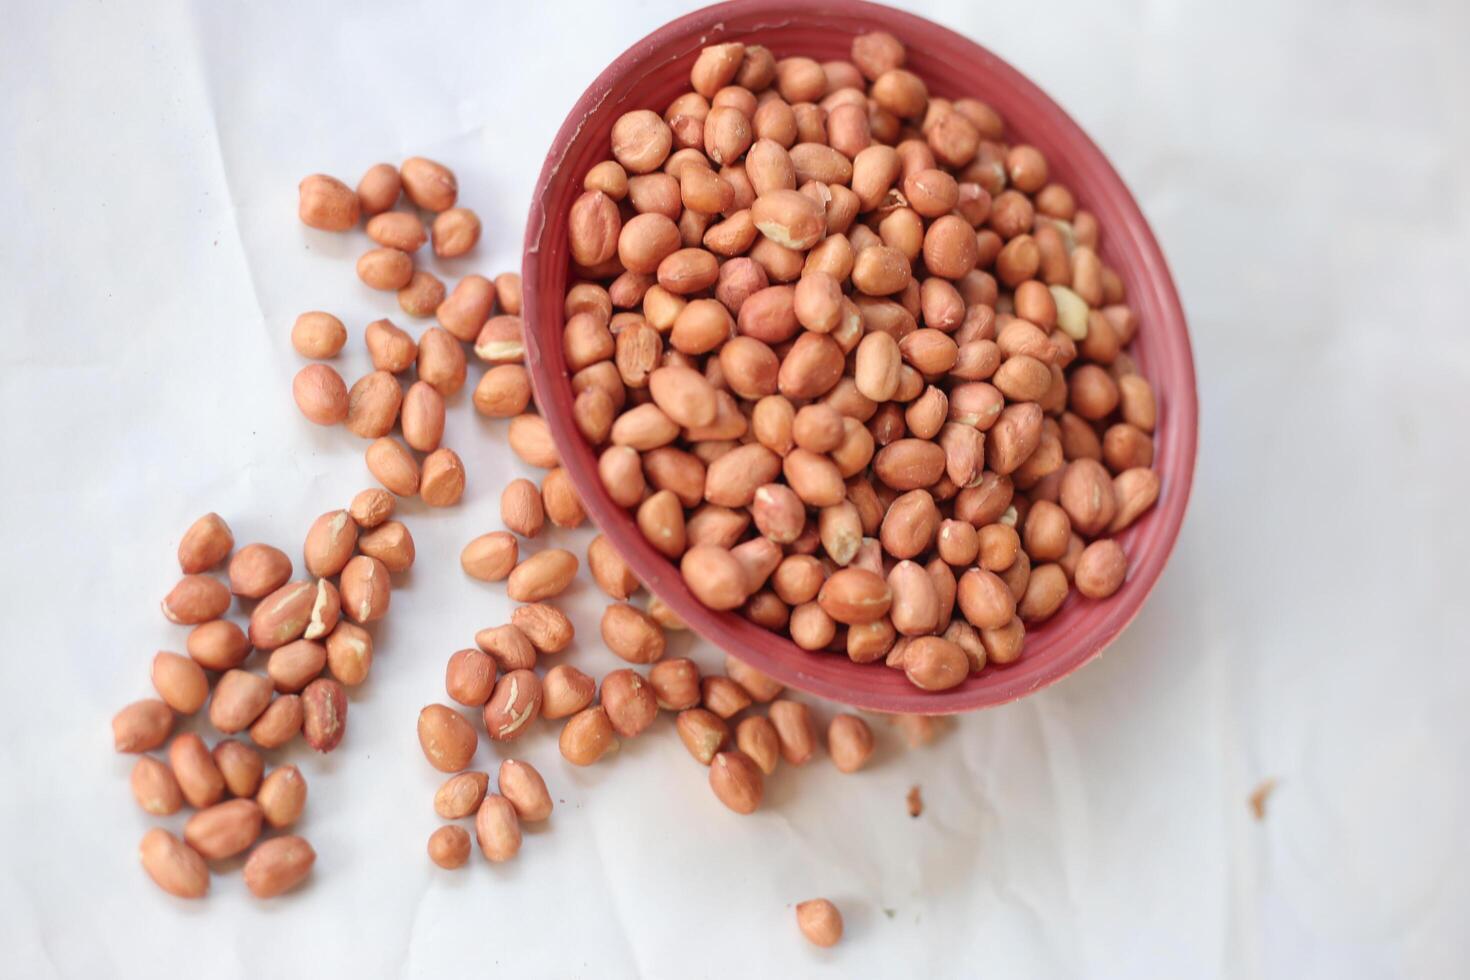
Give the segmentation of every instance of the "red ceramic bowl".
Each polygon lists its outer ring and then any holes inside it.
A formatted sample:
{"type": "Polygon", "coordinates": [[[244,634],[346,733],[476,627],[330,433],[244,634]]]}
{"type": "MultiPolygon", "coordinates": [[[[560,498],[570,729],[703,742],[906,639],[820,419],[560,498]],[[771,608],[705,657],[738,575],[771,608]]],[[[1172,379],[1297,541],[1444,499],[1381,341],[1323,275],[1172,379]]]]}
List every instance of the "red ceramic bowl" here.
{"type": "Polygon", "coordinates": [[[527,359],[537,399],[587,511],[644,583],[704,638],[789,686],[850,705],[884,712],[954,713],[1005,703],[1053,683],[1097,655],[1136,615],[1162,571],[1179,531],[1189,496],[1196,452],[1197,410],[1194,370],[1184,315],[1163,256],[1143,216],[1119,176],[1085,133],[1044,92],[986,49],[925,19],[882,6],[849,0],[803,3],[790,0],[738,0],[697,11],[667,25],[632,46],[596,79],[570,112],[546,158],[528,219],[523,268],[527,359]],[[840,654],[807,652],[734,614],[709,611],[690,594],[677,569],[645,542],[629,513],[612,502],[599,480],[594,454],[572,424],[572,394],[562,352],[563,299],[569,278],[566,216],[588,169],[609,156],[609,129],[623,112],[644,107],[660,112],[689,85],[689,69],[703,45],[735,40],[764,44],[779,57],[800,54],[820,60],[848,59],[852,37],[873,30],[889,31],[908,46],[908,64],[938,97],[974,96],[994,106],[1006,121],[1010,138],[1035,145],[1046,155],[1054,178],[1072,188],[1080,205],[1094,211],[1102,226],[1102,258],[1120,273],[1141,325],[1131,353],[1154,387],[1159,409],[1155,465],[1163,486],[1157,506],[1120,537],[1131,563],[1127,582],[1106,601],[1087,601],[1074,592],[1056,616],[1028,632],[1022,659],[1004,668],[988,667],[951,690],[932,694],[913,687],[901,672],[872,664],[856,665],[840,654]]]}

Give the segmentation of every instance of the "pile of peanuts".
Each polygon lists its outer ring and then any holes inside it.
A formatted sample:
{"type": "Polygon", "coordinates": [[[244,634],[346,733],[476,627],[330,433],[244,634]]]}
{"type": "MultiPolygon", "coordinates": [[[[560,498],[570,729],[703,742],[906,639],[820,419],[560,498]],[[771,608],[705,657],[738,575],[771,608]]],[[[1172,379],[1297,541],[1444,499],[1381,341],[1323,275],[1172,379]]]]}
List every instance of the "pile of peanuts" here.
{"type": "MultiPolygon", "coordinates": [[[[713,610],[735,610],[807,650],[844,652],[857,663],[884,661],[926,691],[948,690],[988,664],[1007,665],[1021,657],[1026,626],[1051,618],[1075,589],[1088,600],[1107,599],[1123,584],[1129,563],[1115,537],[1156,502],[1154,394],[1125,349],[1139,328],[1120,277],[1098,257],[1099,224],[1049,172],[1037,148],[1005,142],[1002,119],[981,101],[931,98],[895,37],[877,32],[854,39],[850,61],[819,62],[732,42],[705,48],[694,62],[689,91],[659,113],[645,109],[622,114],[611,130],[611,158],[591,168],[567,221],[575,284],[566,295],[563,346],[580,433],[599,451],[599,471],[610,497],[633,512],[646,539],[680,569],[693,595],[713,610]]],[[[538,418],[523,415],[512,426],[512,445],[530,464],[553,466],[554,452],[538,418]]]]}
{"type": "Polygon", "coordinates": [[[392,574],[411,567],[415,546],[406,526],[392,518],[396,498],[380,489],[358,493],[348,509],[324,513],[311,525],[304,543],[304,565],[311,578],[292,581],[293,563],[283,550],[256,542],[234,551],[234,535],[219,514],[205,514],[186,530],[177,550],[183,576],[162,601],[162,612],[170,622],[191,628],[184,645],[188,656],[162,650],[153,658],[151,678],[158,697],[136,701],[118,712],[112,723],[115,750],[140,754],[130,777],[134,796],[145,813],[168,817],[187,804],[198,811],[184,824],[182,840],[160,827],[147,832],[140,847],[142,865],[159,887],[178,897],[201,898],[209,888],[209,862],[231,858],[255,845],[244,865],[244,882],[256,897],[270,898],[294,887],[308,874],[316,858],[310,844],[300,836],[280,836],[256,843],[265,828],[280,830],[295,825],[305,808],[307,784],[296,765],[280,765],[267,774],[261,752],[286,748],[300,735],[317,752],[333,751],[345,737],[348,689],[366,681],[375,649],[368,627],[388,613],[392,574]],[[177,716],[196,716],[208,702],[207,721],[226,737],[210,749],[195,732],[174,733],[177,716]],[[233,600],[250,607],[248,630],[226,617],[233,600]],[[268,653],[264,675],[246,667],[253,649],[268,653]],[[228,560],[227,582],[208,574],[228,560]],[[146,754],[167,744],[167,761],[146,754]]]}
{"type": "MultiPolygon", "coordinates": [[[[456,206],[459,185],[453,172],[436,162],[415,156],[396,168],[382,162],[371,167],[354,190],[335,178],[317,173],[305,178],[299,186],[299,218],[310,227],[337,232],[352,230],[364,216],[366,233],[376,245],[357,262],[358,277],[371,288],[396,291],[400,309],[412,318],[437,317],[438,324],[423,331],[418,340],[387,318],[368,323],[363,334],[374,370],[356,381],[349,390],[338,371],[322,361],[335,357],[347,343],[348,332],[338,316],[316,310],[300,315],[292,328],[292,344],[300,355],[319,361],[302,368],[292,383],[296,404],[310,421],[327,426],[344,423],[351,433],[372,441],[366,451],[366,464],[373,477],[399,497],[418,496],[431,507],[448,507],[460,502],[466,473],[460,456],[442,444],[447,401],[463,388],[467,374],[465,344],[472,343],[477,354],[493,364],[507,364],[505,346],[520,348],[520,276],[509,272],[491,280],[479,275],[465,275],[450,293],[433,273],[414,267],[413,254],[430,240],[436,257],[451,258],[467,254],[480,239],[481,223],[472,210],[456,206]],[[413,368],[417,376],[405,389],[398,378],[413,368]],[[394,210],[402,195],[415,210],[394,210]],[[428,230],[418,211],[433,215],[428,230]]],[[[530,394],[529,381],[518,364],[477,387],[473,401],[485,415],[514,415],[524,410],[530,394]]]]}
{"type": "MultiPolygon", "coordinates": [[[[559,664],[539,677],[535,671],[539,656],[564,653],[576,634],[570,619],[550,602],[572,585],[581,565],[576,555],[562,548],[545,548],[523,558],[519,541],[538,538],[559,492],[551,471],[540,492],[529,479],[513,480],[501,496],[501,518],[508,530],[490,532],[468,543],[460,556],[465,573],[486,582],[505,581],[508,597],[519,603],[508,624],[482,630],[475,637],[478,649],[460,650],[450,658],[445,685],[452,700],[467,706],[484,708],[485,729],[493,740],[521,738],[538,716],[565,722],[558,741],[561,754],[574,765],[592,765],[617,745],[618,738],[633,738],[651,726],[661,709],[676,713],[675,729],[694,759],[710,767],[710,786],[720,800],[737,813],[753,813],[763,797],[764,781],[781,759],[799,767],[813,757],[816,738],[809,709],[804,703],[778,698],[783,686],[736,658],[727,658],[725,675],[701,676],[698,666],[688,658],[666,659],[666,629],[683,630],[686,626],[654,596],[646,612],[627,601],[642,587],[630,567],[602,534],[591,539],[585,558],[594,581],[614,602],[605,608],[600,624],[602,643],[623,661],[650,668],[646,675],[628,667],[608,673],[600,683],[570,664],[559,664]],[[769,705],[768,715],[751,714],[731,729],[730,720],[757,702],[769,705]],[[722,752],[732,740],[737,749],[722,752]]],[[[829,752],[841,772],[857,772],[873,753],[873,735],[861,717],[844,714],[834,718],[828,730],[829,752]]],[[[556,521],[560,527],[578,526],[584,517],[578,508],[574,522],[556,521]]]]}
{"type": "MultiPolygon", "coordinates": [[[[569,652],[577,635],[573,622],[555,603],[575,582],[583,563],[565,548],[543,547],[528,556],[521,550],[541,538],[549,523],[562,530],[582,526],[586,515],[549,448],[549,470],[540,488],[526,478],[511,480],[500,497],[502,529],[482,535],[466,544],[459,559],[466,575],[483,582],[504,582],[508,596],[518,604],[507,623],[477,631],[474,646],[453,653],[446,664],[445,689],[452,703],[477,710],[484,732],[493,742],[514,742],[536,729],[538,719],[562,722],[557,744],[564,759],[575,766],[592,766],[617,748],[620,740],[643,735],[665,710],[673,715],[673,729],[691,756],[706,768],[712,793],[731,811],[749,815],[761,806],[766,780],[782,762],[801,767],[817,754],[816,725],[807,703],[781,697],[782,686],[734,657],[726,658],[724,674],[705,675],[691,658],[667,658],[667,630],[684,630],[684,624],[654,596],[644,612],[629,601],[643,587],[608,539],[598,534],[588,544],[585,559],[594,582],[613,602],[605,608],[599,630],[604,645],[632,667],[613,670],[598,680],[567,662],[542,670],[541,658],[569,652]]],[[[470,769],[478,747],[478,727],[451,704],[426,705],[418,719],[419,744],[431,766],[450,775],[435,794],[434,812],[448,822],[474,817],[476,839],[487,861],[504,862],[519,853],[522,822],[546,820],[553,807],[543,776],[527,762],[506,758],[499,767],[498,794],[489,792],[489,773],[470,769]]],[[[835,766],[844,774],[861,770],[873,755],[875,740],[869,725],[855,714],[837,714],[827,727],[827,748],[835,766]]],[[[428,856],[442,868],[458,868],[467,863],[472,847],[468,831],[451,822],[436,829],[428,840],[428,856]]],[[[841,935],[841,915],[824,900],[797,907],[800,926],[817,944],[830,945],[841,935]]],[[[932,718],[897,716],[912,745],[933,738],[932,718]]]]}

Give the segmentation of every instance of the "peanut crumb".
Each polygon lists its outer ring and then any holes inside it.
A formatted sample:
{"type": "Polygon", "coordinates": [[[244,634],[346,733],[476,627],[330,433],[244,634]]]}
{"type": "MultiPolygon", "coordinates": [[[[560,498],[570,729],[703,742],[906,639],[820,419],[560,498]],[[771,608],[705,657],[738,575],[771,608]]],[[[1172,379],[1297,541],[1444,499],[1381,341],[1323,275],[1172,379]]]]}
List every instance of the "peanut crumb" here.
{"type": "Polygon", "coordinates": [[[1276,787],[1276,780],[1272,778],[1267,778],[1260,783],[1248,798],[1249,805],[1256,820],[1261,822],[1265,818],[1267,800],[1276,787]]]}
{"type": "Polygon", "coordinates": [[[909,815],[913,818],[917,818],[922,814],[924,807],[920,787],[916,785],[909,790],[906,798],[909,815]]]}

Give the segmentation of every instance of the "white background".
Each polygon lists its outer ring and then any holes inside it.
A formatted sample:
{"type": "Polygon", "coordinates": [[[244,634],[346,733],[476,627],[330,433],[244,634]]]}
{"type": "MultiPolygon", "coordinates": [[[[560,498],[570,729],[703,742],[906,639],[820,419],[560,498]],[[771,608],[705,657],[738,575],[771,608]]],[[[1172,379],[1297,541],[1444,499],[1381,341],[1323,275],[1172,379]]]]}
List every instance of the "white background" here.
{"type": "MultiPolygon", "coordinates": [[[[346,743],[325,760],[293,749],[312,787],[302,831],[320,852],[310,885],[270,904],[250,899],[236,870],[217,875],[208,901],[186,904],[156,891],[137,865],[136,843],[150,823],[131,801],[127,758],[111,752],[110,715],[148,693],[149,657],[184,640],[156,609],[174,577],[177,536],[198,513],[219,511],[242,542],[265,539],[297,555],[308,521],[370,484],[357,439],[304,424],[290,398],[290,321],[305,308],[336,311],[353,332],[343,373],[365,371],[361,326],[396,309],[352,274],[364,238],[313,233],[295,221],[296,181],[317,170],[354,180],[370,163],[421,153],[450,163],[487,228],[483,245],[447,273],[515,269],[529,193],[551,135],[585,84],[626,46],[682,9],[675,3],[102,3],[8,3],[0,43],[0,530],[7,552],[0,578],[0,973],[12,976],[563,976],[1462,977],[1470,964],[1470,875],[1465,574],[1470,280],[1469,6],[1455,1],[1381,2],[914,3],[915,8],[986,43],[1057,97],[1108,152],[1155,225],[1190,315],[1204,411],[1195,498],[1174,561],[1138,622],[1100,659],[1048,692],[951,726],[937,745],[910,753],[886,726],[872,771],[840,777],[825,757],[772,779],[760,815],[737,819],[716,802],[666,721],[599,767],[575,772],[558,758],[551,726],[514,748],[544,771],[559,806],[511,865],[440,872],[424,858],[436,783],[412,735],[417,708],[441,697],[444,658],[508,613],[503,593],[463,578],[455,557],[465,539],[498,526],[496,495],[512,462],[502,432],[455,400],[447,434],[470,470],[467,500],[450,513],[405,506],[420,562],[398,585],[371,681],[354,695],[346,743]],[[828,895],[845,911],[848,937],[829,953],[802,942],[790,905],[828,895]],[[1246,796],[1266,776],[1280,780],[1265,822],[1251,820],[1246,796]],[[928,810],[910,821],[903,795],[921,783],[928,810]]],[[[574,662],[598,674],[615,663],[596,640],[597,595],[580,586],[574,662]]],[[[712,667],[714,651],[681,642],[712,667]]]]}

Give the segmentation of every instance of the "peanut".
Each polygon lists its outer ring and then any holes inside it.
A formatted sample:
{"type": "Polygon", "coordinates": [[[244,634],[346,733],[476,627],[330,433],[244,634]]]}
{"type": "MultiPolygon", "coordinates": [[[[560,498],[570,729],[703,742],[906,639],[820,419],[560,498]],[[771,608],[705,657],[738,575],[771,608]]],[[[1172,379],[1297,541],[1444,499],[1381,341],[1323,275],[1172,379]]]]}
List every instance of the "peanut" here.
{"type": "Polygon", "coordinates": [[[366,222],[365,229],[368,237],[381,246],[405,252],[413,252],[423,245],[428,238],[422,222],[416,214],[398,211],[381,213],[372,217],[366,222]]]}
{"type": "Polygon", "coordinates": [[[428,852],[431,859],[439,867],[450,870],[461,867],[468,861],[471,851],[471,843],[469,835],[462,827],[451,825],[439,827],[430,837],[428,843],[428,852]]]}
{"type": "Polygon", "coordinates": [[[1144,468],[1132,468],[1119,473],[1113,480],[1113,487],[1116,504],[1116,512],[1108,528],[1109,533],[1118,533],[1127,528],[1155,503],[1160,493],[1160,482],[1158,476],[1151,470],[1144,468]]]}
{"type": "Polygon", "coordinates": [[[131,773],[130,779],[131,789],[140,807],[147,813],[160,816],[173,814],[182,808],[184,800],[180,787],[171,769],[153,757],[144,755],[139,757],[131,773]]]}
{"type": "Polygon", "coordinates": [[[570,552],[562,549],[548,549],[522,561],[510,574],[507,580],[507,595],[516,602],[532,603],[558,596],[572,583],[579,566],[578,558],[570,552]]]}
{"type": "Polygon", "coordinates": [[[501,581],[507,577],[516,564],[518,556],[518,546],[514,536],[506,532],[491,532],[471,540],[461,552],[460,559],[462,569],[473,578],[486,582],[501,581]]]}
{"type": "Polygon", "coordinates": [[[303,550],[307,570],[312,576],[320,578],[337,575],[352,556],[358,542],[358,526],[346,510],[326,512],[315,520],[308,532],[303,550]]]}
{"type": "Polygon", "coordinates": [[[391,437],[384,436],[375,440],[366,450],[365,459],[369,472],[387,489],[398,496],[409,497],[419,494],[421,477],[419,464],[408,449],[391,437]]]}
{"type": "Polygon", "coordinates": [[[506,798],[496,794],[488,794],[477,812],[475,823],[477,840],[486,859],[494,863],[500,863],[514,858],[519,851],[521,844],[521,832],[515,806],[506,798]]]}
{"type": "Polygon", "coordinates": [[[364,555],[381,561],[390,572],[404,572],[411,567],[416,556],[414,541],[406,526],[400,522],[389,520],[357,537],[357,546],[364,555]]]}
{"type": "Polygon", "coordinates": [[[473,393],[473,403],[477,412],[488,417],[499,418],[515,417],[523,413],[530,402],[531,394],[529,378],[525,369],[517,364],[507,364],[493,367],[482,376],[473,393]]]}
{"type": "Polygon", "coordinates": [[[230,606],[230,592],[224,585],[214,578],[198,574],[186,574],[174,587],[162,601],[161,608],[166,618],[175,623],[185,625],[195,625],[220,618],[230,606]]]}
{"type": "Polygon", "coordinates": [[[574,765],[585,766],[593,764],[617,745],[615,734],[606,711],[600,704],[579,711],[568,720],[559,737],[559,748],[563,757],[574,765]]]}
{"type": "Polygon", "coordinates": [[[420,157],[412,157],[402,163],[399,169],[403,191],[414,204],[428,211],[441,212],[453,206],[457,197],[457,181],[453,172],[440,163],[420,157]]]}
{"type": "Polygon", "coordinates": [[[676,729],[681,740],[692,756],[703,765],[709,765],[716,754],[728,740],[729,730],[725,722],[710,711],[699,708],[690,708],[680,712],[676,719],[676,729]]]}
{"type": "Polygon", "coordinates": [[[266,824],[275,829],[291,826],[299,820],[304,810],[307,797],[307,785],[297,767],[288,765],[275,769],[264,778],[256,797],[266,824]]]}
{"type": "MultiPolygon", "coordinates": [[[[417,361],[419,345],[404,331],[385,318],[369,323],[363,336],[376,372],[354,385],[354,392],[370,377],[371,393],[366,389],[356,397],[358,401],[368,396],[369,401],[358,409],[357,416],[375,418],[375,412],[386,411],[386,407],[393,399],[393,391],[388,388],[379,372],[390,377],[403,372],[417,361]]],[[[381,428],[381,421],[368,421],[367,425],[381,428]]],[[[359,435],[363,434],[349,421],[349,429],[359,435]]],[[[384,431],[391,428],[390,419],[384,431]]],[[[354,416],[349,407],[349,420],[354,416]]]]}
{"type": "Polygon", "coordinates": [[[231,593],[242,598],[260,599],[284,585],[290,579],[292,568],[291,560],[280,550],[264,544],[250,544],[239,550],[232,558],[228,567],[228,575],[231,593]]]}
{"type": "Polygon", "coordinates": [[[1052,563],[1036,565],[1031,571],[1022,596],[1017,605],[1017,614],[1024,623],[1040,622],[1055,614],[1066,598],[1069,586],[1068,577],[1060,565],[1052,563]]]}
{"type": "Polygon", "coordinates": [[[634,664],[650,664],[664,656],[665,640],[662,629],[646,614],[625,603],[617,603],[607,607],[601,620],[601,633],[604,644],[622,659],[634,664]]]}
{"type": "Polygon", "coordinates": [[[815,737],[808,706],[803,703],[783,699],[772,702],[769,709],[769,717],[776,730],[782,758],[790,765],[804,765],[814,753],[815,737]]]}
{"type": "Polygon", "coordinates": [[[657,716],[658,706],[653,690],[640,675],[628,668],[609,673],[603,680],[601,691],[601,701],[614,731],[622,737],[629,738],[638,735],[650,725],[657,716]]]}
{"type": "Polygon", "coordinates": [[[310,844],[301,836],[287,835],[270,839],[257,846],[245,863],[243,874],[246,885],[255,897],[264,899],[274,897],[295,887],[309,874],[316,856],[310,844]]]}
{"type": "Polygon", "coordinates": [[[209,871],[204,859],[197,851],[162,828],[153,828],[144,835],[139,850],[140,860],[151,879],[164,891],[179,898],[200,898],[207,893],[209,885],[209,871]]]}
{"type": "Polygon", "coordinates": [[[542,481],[541,494],[546,515],[558,528],[574,528],[582,525],[586,517],[581,501],[567,471],[561,467],[556,467],[548,472],[542,481]]]}
{"type": "Polygon", "coordinates": [[[201,809],[214,805],[222,799],[226,788],[224,779],[213,756],[198,735],[193,733],[184,733],[175,738],[169,747],[169,765],[183,798],[193,807],[201,809]]]}
{"type": "Polygon", "coordinates": [[[359,257],[356,266],[358,276],[363,283],[373,289],[385,291],[397,291],[408,285],[412,278],[414,271],[412,258],[407,252],[394,248],[379,247],[368,251],[359,257]]]}
{"type": "Polygon", "coordinates": [[[264,769],[264,761],[256,750],[234,739],[226,739],[217,743],[212,752],[215,762],[223,777],[227,790],[233,795],[239,797],[249,797],[254,795],[260,783],[264,769]]]}
{"type": "Polygon", "coordinates": [[[1088,598],[1097,599],[1107,598],[1116,592],[1123,584],[1127,571],[1127,559],[1121,547],[1113,539],[1102,539],[1089,544],[1082,552],[1076,568],[1075,581],[1078,591],[1088,598]]]}
{"type": "Polygon", "coordinates": [[[797,923],[802,933],[814,945],[824,948],[832,947],[841,939],[843,932],[843,920],[840,912],[832,902],[823,897],[802,902],[796,906],[797,923]]]}
{"type": "Polygon", "coordinates": [[[495,663],[487,654],[475,649],[459,650],[450,657],[446,669],[446,691],[453,700],[461,704],[474,707],[482,707],[489,698],[493,689],[496,673],[495,663]]]}
{"type": "Polygon", "coordinates": [[[403,399],[400,411],[400,421],[405,442],[413,449],[423,452],[431,452],[438,447],[443,434],[445,413],[443,396],[433,387],[422,381],[418,381],[410,386],[403,399]]]}
{"type": "Polygon", "coordinates": [[[569,619],[555,607],[542,603],[519,606],[512,614],[512,624],[524,634],[539,653],[558,654],[567,648],[574,636],[574,629],[569,619]]]}
{"type": "Polygon", "coordinates": [[[184,534],[178,547],[178,557],[181,570],[187,575],[202,573],[216,567],[229,555],[234,543],[233,535],[228,526],[218,514],[209,513],[196,520],[184,534]]]}
{"type": "Polygon", "coordinates": [[[159,696],[173,711],[187,715],[196,713],[208,698],[209,682],[199,664],[193,660],[175,653],[161,651],[156,654],[152,664],[152,681],[159,696]]]}
{"type": "Polygon", "coordinates": [[[328,231],[348,231],[357,224],[361,211],[358,195],[345,184],[335,178],[321,174],[312,174],[300,181],[298,214],[302,222],[311,227],[328,231]]]}
{"type": "Polygon", "coordinates": [[[530,763],[513,759],[506,759],[501,762],[498,774],[498,785],[501,793],[511,804],[520,822],[539,822],[548,819],[553,809],[553,804],[543,778],[530,763]]]}
{"type": "Polygon", "coordinates": [[[312,603],[309,611],[307,624],[301,636],[309,640],[317,639],[330,634],[339,621],[341,612],[341,599],[337,588],[328,579],[318,579],[312,597],[312,603]]]}
{"type": "Polygon", "coordinates": [[[254,743],[265,749],[278,748],[290,742],[301,730],[304,720],[304,712],[299,695],[287,694],[276,697],[249,727],[249,734],[254,743]]]}
{"type": "Polygon", "coordinates": [[[244,630],[227,620],[214,620],[207,623],[200,623],[188,634],[187,649],[191,659],[205,670],[227,670],[241,665],[250,654],[250,641],[245,634],[244,630]]]}
{"type": "Polygon", "coordinates": [[[436,256],[443,258],[452,258],[464,255],[472,249],[478,241],[481,233],[481,224],[477,215],[470,209],[458,207],[444,209],[434,217],[431,229],[433,250],[436,256]]]}
{"type": "Polygon", "coordinates": [[[340,588],[342,612],[355,623],[364,624],[381,619],[387,612],[391,597],[391,588],[388,569],[380,560],[364,555],[358,555],[348,561],[340,576],[340,588]]]}
{"type": "Polygon", "coordinates": [[[965,653],[957,644],[938,636],[915,637],[904,652],[903,665],[905,673],[914,685],[926,690],[935,691],[948,689],[962,682],[969,673],[969,661],[965,653]]]}
{"type": "Polygon", "coordinates": [[[451,396],[463,386],[466,375],[466,358],[460,339],[442,328],[431,327],[419,338],[417,366],[419,380],[431,385],[447,398],[451,396]]]}
{"type": "Polygon", "coordinates": [[[745,689],[730,678],[722,676],[709,676],[703,678],[700,685],[701,699],[704,705],[722,718],[728,719],[751,705],[753,699],[745,689]]]}
{"type": "Polygon", "coordinates": [[[546,673],[542,680],[543,696],[541,713],[543,717],[553,720],[564,718],[578,713],[588,706],[595,695],[596,683],[591,677],[569,665],[562,664],[554,667],[546,673]]]}
{"type": "Polygon", "coordinates": [[[631,569],[606,537],[599,534],[588,544],[587,563],[595,582],[606,594],[615,599],[626,599],[640,588],[640,584],[631,569]]]}
{"type": "Polygon", "coordinates": [[[464,492],[466,475],[462,461],[454,451],[446,447],[441,447],[428,454],[423,463],[419,494],[425,505],[438,508],[452,506],[458,503],[464,492]]]}
{"type": "MultiPolygon", "coordinates": [[[[537,660],[537,649],[527,634],[517,625],[509,624],[497,627],[482,629],[476,633],[475,640],[478,647],[491,657],[497,667],[504,672],[534,668],[537,660]]],[[[529,609],[550,607],[521,607],[529,609]]]]}
{"type": "Polygon", "coordinates": [[[388,210],[396,204],[401,194],[402,184],[398,171],[391,164],[379,163],[369,168],[358,184],[357,192],[363,214],[374,215],[388,210]]]}
{"type": "Polygon", "coordinates": [[[186,842],[203,857],[210,860],[220,860],[241,853],[250,847],[260,835],[264,812],[256,801],[237,799],[200,809],[185,823],[183,835],[186,842]]]}
{"type": "Polygon", "coordinates": [[[371,634],[359,626],[346,622],[340,622],[327,636],[325,642],[328,667],[336,680],[346,686],[357,686],[364,682],[372,665],[374,646],[371,634]]]}
{"type": "Polygon", "coordinates": [[[764,703],[772,701],[783,689],[783,685],[762,673],[744,662],[732,656],[727,656],[725,662],[726,674],[744,689],[754,700],[764,703]]]}
{"type": "Polygon", "coordinates": [[[209,707],[209,718],[212,724],[223,733],[232,734],[244,730],[261,715],[271,700],[273,685],[268,678],[239,669],[232,669],[221,676],[216,685],[209,707]]]}
{"type": "Polygon", "coordinates": [[[754,715],[741,720],[736,728],[736,744],[740,751],[750,758],[765,775],[773,774],[780,759],[780,739],[776,728],[768,717],[754,715]]]}
{"type": "Polygon", "coordinates": [[[886,615],[892,603],[892,593],[882,578],[871,571],[851,567],[834,572],[821,586],[817,600],[822,610],[838,622],[850,625],[869,623],[886,615]]]}
{"type": "Polygon", "coordinates": [[[459,819],[473,815],[481,805],[488,787],[489,775],[483,772],[467,771],[452,776],[439,787],[434,798],[434,809],[436,814],[446,820],[459,819]]]}
{"type": "Polygon", "coordinates": [[[483,718],[487,732],[493,741],[506,741],[516,739],[525,734],[539,715],[542,701],[542,685],[539,677],[530,669],[516,669],[508,672],[497,681],[490,698],[483,710],[483,718]]]}
{"type": "Polygon", "coordinates": [[[661,661],[653,666],[648,678],[659,707],[666,710],[681,711],[697,706],[701,699],[700,676],[698,667],[690,659],[679,658],[671,660],[661,661]]]}
{"type": "Polygon", "coordinates": [[[709,779],[711,788],[719,800],[732,811],[741,814],[749,814],[758,809],[763,796],[764,778],[761,769],[743,752],[736,750],[717,753],[711,761],[709,779]]]}
{"type": "Polygon", "coordinates": [[[860,718],[851,714],[840,714],[834,717],[828,728],[828,749],[835,765],[842,773],[853,773],[864,767],[874,752],[874,742],[871,728],[860,718]]]}
{"type": "Polygon", "coordinates": [[[475,752],[478,740],[473,728],[459,713],[444,705],[432,704],[421,710],[418,720],[418,735],[421,748],[430,764],[442,772],[457,772],[467,767],[475,752]]]}
{"type": "Polygon", "coordinates": [[[714,546],[696,545],[685,553],[680,563],[680,569],[686,585],[704,605],[717,610],[733,609],[744,602],[748,594],[744,569],[728,550],[714,546]]]}
{"type": "Polygon", "coordinates": [[[302,730],[307,743],[318,752],[330,752],[339,745],[344,735],[347,715],[347,700],[344,686],[334,679],[318,678],[306,686],[301,695],[303,714],[302,730]]]}

